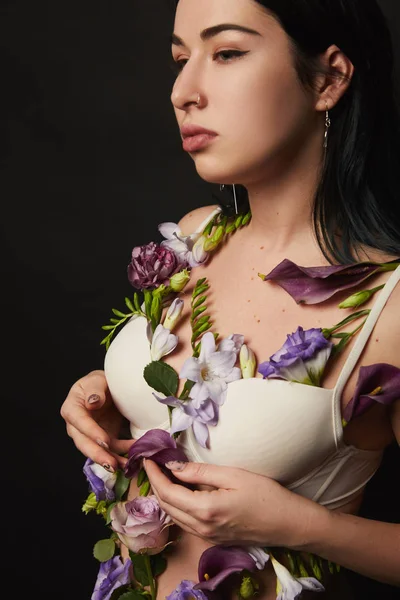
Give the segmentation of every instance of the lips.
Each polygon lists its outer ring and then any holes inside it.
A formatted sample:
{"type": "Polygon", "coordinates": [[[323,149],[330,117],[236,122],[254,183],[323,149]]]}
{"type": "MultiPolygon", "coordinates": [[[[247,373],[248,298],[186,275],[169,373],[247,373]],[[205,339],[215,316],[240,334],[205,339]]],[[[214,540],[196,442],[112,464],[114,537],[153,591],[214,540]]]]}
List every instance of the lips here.
{"type": "Polygon", "coordinates": [[[181,135],[183,140],[183,148],[185,151],[192,152],[206,147],[219,135],[215,132],[193,124],[182,125],[181,131],[181,135]]]}

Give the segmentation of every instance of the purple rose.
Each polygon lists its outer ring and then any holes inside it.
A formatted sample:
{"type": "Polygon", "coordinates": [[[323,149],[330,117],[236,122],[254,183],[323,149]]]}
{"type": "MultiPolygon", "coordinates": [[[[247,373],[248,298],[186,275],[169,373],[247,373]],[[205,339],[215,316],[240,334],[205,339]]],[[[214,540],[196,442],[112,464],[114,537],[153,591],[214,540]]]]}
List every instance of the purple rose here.
{"type": "Polygon", "coordinates": [[[130,575],[129,571],[131,566],[131,560],[128,558],[124,564],[118,555],[107,561],[101,563],[94,590],[90,600],[109,600],[114,590],[130,582],[130,575]]]}
{"type": "Polygon", "coordinates": [[[168,248],[164,247],[153,242],[146,245],[133,248],[131,262],[128,266],[128,278],[132,286],[138,289],[154,289],[163,284],[168,285],[170,277],[176,273],[181,267],[177,258],[174,252],[168,248]]]}
{"type": "Polygon", "coordinates": [[[110,510],[111,523],[111,527],[117,534],[122,543],[125,544],[133,553],[145,552],[148,554],[156,554],[162,551],[168,542],[168,527],[172,522],[171,517],[164,512],[159,505],[156,496],[151,495],[146,497],[142,497],[138,496],[131,501],[118,503],[110,510]]]}
{"type": "Polygon", "coordinates": [[[314,328],[304,331],[302,327],[298,327],[297,331],[287,336],[287,340],[280,350],[270,357],[270,360],[260,364],[258,370],[265,378],[280,378],[295,382],[311,385],[320,385],[320,381],[325,367],[330,355],[333,345],[330,341],[326,339],[322,333],[322,329],[314,328]]]}
{"type": "Polygon", "coordinates": [[[100,465],[88,458],[84,464],[83,471],[89,483],[91,491],[94,493],[98,502],[102,500],[113,502],[115,499],[114,487],[117,477],[117,473],[110,473],[100,465]]]}
{"type": "Polygon", "coordinates": [[[183,580],[171,594],[166,597],[166,600],[207,600],[207,596],[201,590],[197,590],[193,589],[195,584],[196,583],[188,580],[183,580]]]}

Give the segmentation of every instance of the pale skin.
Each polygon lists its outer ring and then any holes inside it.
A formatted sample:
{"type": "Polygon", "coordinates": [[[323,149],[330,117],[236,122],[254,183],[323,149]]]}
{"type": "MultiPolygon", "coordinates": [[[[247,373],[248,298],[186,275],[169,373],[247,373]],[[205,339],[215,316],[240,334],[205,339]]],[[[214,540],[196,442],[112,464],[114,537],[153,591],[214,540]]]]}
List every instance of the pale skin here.
{"type": "MultiPolygon", "coordinates": [[[[338,295],[321,305],[303,307],[296,304],[280,287],[263,283],[256,273],[267,273],[285,258],[306,266],[328,265],[315,240],[311,224],[311,203],[323,155],[325,107],[333,108],[346,92],[355,68],[337,46],[330,46],[320,58],[323,66],[334,69],[341,77],[319,75],[313,92],[306,92],[297,79],[287,36],[275,19],[252,0],[180,0],[173,30],[180,40],[172,48],[173,58],[183,67],[175,83],[171,98],[179,127],[190,122],[217,132],[218,137],[209,147],[191,154],[197,172],[205,181],[246,185],[253,217],[249,225],[230,238],[205,266],[199,268],[181,298],[188,299],[196,279],[206,276],[210,284],[209,307],[214,329],[224,337],[230,333],[243,333],[259,361],[269,358],[300,323],[304,328],[332,326],[344,317],[337,304],[349,294],[338,295]],[[257,32],[225,31],[202,39],[201,32],[221,23],[237,24],[257,32]],[[216,54],[225,51],[241,52],[246,54],[216,54]]],[[[179,543],[170,555],[168,570],[160,577],[158,598],[164,598],[184,578],[197,579],[197,562],[204,548],[217,543],[283,546],[309,551],[379,581],[400,586],[400,525],[369,520],[356,515],[363,495],[339,510],[331,512],[318,504],[292,493],[271,479],[239,469],[190,462],[182,471],[174,471],[178,479],[198,485],[197,492],[171,483],[154,462],[146,460],[146,469],[153,489],[163,507],[182,530],[179,543]]],[[[103,371],[95,371],[74,383],[60,410],[70,435],[79,450],[94,461],[114,469],[123,466],[131,440],[118,440],[120,419],[108,391],[103,371]],[[96,393],[97,402],[87,402],[96,393]]],[[[388,409],[378,405],[345,428],[345,442],[363,449],[382,449],[395,440],[400,443],[400,399],[388,409]]],[[[360,359],[360,365],[387,362],[400,368],[398,352],[400,290],[398,285],[388,302],[360,359]]],[[[174,332],[180,337],[177,350],[163,359],[178,371],[190,353],[189,302],[185,302],[185,315],[174,332]]],[[[182,232],[189,235],[212,210],[209,205],[188,213],[180,222],[182,232]]],[[[275,599],[275,580],[269,568],[260,575],[264,585],[259,600],[275,599]]],[[[333,388],[351,345],[324,377],[322,387],[333,388]]],[[[347,383],[342,398],[342,410],[351,399],[357,379],[357,367],[347,383]]],[[[386,261],[397,257],[383,255],[374,249],[359,248],[363,259],[386,261]]],[[[387,273],[374,278],[374,286],[387,281],[387,273]]]]}

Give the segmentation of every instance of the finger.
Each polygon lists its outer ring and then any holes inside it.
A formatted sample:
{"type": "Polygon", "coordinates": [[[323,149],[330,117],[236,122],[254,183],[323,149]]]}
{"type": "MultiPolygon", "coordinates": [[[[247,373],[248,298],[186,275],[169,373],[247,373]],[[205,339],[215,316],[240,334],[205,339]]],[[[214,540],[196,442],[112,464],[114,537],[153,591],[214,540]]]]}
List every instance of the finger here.
{"type": "Polygon", "coordinates": [[[98,423],[93,418],[85,406],[76,401],[67,402],[68,396],[61,411],[61,415],[66,422],[67,426],[71,426],[85,436],[89,438],[93,441],[103,445],[105,449],[109,448],[111,441],[110,437],[98,423]]]}
{"type": "Polygon", "coordinates": [[[72,439],[75,445],[82,454],[89,458],[94,462],[103,466],[104,468],[111,467],[111,469],[106,469],[109,470],[114,471],[125,466],[127,459],[115,453],[108,451],[82,433],[72,425],[67,425],[67,433],[72,439]]]}
{"type": "Polygon", "coordinates": [[[176,463],[172,462],[168,464],[175,477],[184,482],[202,485],[207,485],[219,489],[224,489],[228,490],[237,489],[238,485],[243,475],[243,470],[237,468],[214,465],[206,463],[197,463],[193,462],[181,463],[176,463]]]}

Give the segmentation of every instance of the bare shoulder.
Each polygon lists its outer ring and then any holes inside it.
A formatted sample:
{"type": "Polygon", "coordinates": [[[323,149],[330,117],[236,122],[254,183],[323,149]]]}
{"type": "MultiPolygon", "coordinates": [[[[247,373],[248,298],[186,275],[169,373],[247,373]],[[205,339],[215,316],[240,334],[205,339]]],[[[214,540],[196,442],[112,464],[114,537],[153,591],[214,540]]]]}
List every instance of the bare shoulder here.
{"type": "Polygon", "coordinates": [[[178,224],[180,229],[184,235],[189,235],[194,232],[204,219],[214,211],[218,207],[217,203],[212,205],[208,205],[196,208],[184,215],[180,220],[178,224]]]}

